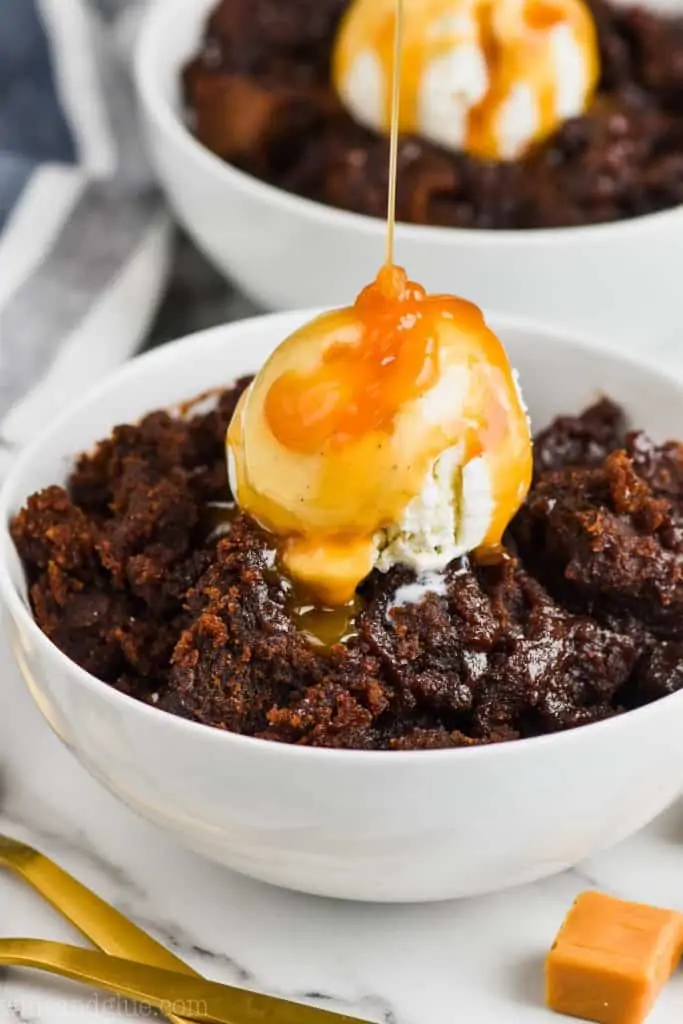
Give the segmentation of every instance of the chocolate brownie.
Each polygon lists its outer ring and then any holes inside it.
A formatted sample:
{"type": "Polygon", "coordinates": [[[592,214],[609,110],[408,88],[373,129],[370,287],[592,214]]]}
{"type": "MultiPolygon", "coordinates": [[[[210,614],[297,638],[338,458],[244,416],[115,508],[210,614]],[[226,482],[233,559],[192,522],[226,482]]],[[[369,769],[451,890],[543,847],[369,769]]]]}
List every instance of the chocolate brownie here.
{"type": "MultiPolygon", "coordinates": [[[[469,228],[508,229],[543,228],[616,221],[670,208],[683,202],[683,17],[666,17],[637,9],[612,6],[604,0],[586,0],[597,25],[602,61],[602,77],[594,101],[584,116],[568,120],[556,133],[517,162],[484,162],[461,153],[452,154],[417,137],[404,137],[400,144],[398,214],[402,221],[469,228]]],[[[388,167],[388,142],[357,124],[340,106],[330,82],[330,59],[335,33],[349,0],[221,0],[209,19],[200,52],[185,70],[184,89],[193,131],[205,146],[237,167],[276,186],[334,206],[379,217],[385,216],[388,167]]]]}
{"type": "Polygon", "coordinates": [[[579,416],[560,417],[536,439],[535,479],[527,501],[509,530],[506,547],[493,561],[462,558],[449,565],[443,590],[408,605],[397,598],[399,589],[415,580],[410,570],[374,571],[363,584],[344,641],[327,647],[313,642],[303,619],[293,614],[292,587],[277,571],[269,538],[250,519],[231,506],[223,439],[238,397],[248,381],[242,380],[216,397],[213,411],[154,412],[136,425],[123,426],[78,461],[66,488],[53,486],[31,497],[12,522],[12,534],[26,570],[32,607],[39,626],[69,657],[113,687],[173,714],[230,731],[290,743],[361,749],[419,749],[492,743],[558,731],[608,718],[672,693],[683,686],[683,445],[655,446],[641,434],[627,433],[621,409],[605,399],[579,416]]]}

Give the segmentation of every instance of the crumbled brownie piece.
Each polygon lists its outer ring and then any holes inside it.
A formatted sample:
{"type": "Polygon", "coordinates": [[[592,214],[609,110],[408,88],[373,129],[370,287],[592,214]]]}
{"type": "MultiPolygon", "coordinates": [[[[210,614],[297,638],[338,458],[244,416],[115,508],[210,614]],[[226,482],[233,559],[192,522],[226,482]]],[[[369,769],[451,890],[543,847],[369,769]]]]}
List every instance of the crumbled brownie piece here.
{"type": "Polygon", "coordinates": [[[359,590],[360,608],[347,641],[328,648],[313,645],[291,612],[292,588],[277,570],[268,537],[245,515],[212,507],[229,498],[223,439],[245,379],[214,400],[214,409],[151,413],[137,425],[122,426],[78,462],[67,489],[54,486],[31,497],[12,523],[12,536],[26,568],[33,610],[40,628],[73,660],[115,688],[172,713],[223,729],[280,742],[343,748],[401,750],[467,746],[511,740],[585,725],[663,697],[683,686],[682,561],[683,446],[655,446],[639,433],[626,436],[622,411],[606,399],[577,417],[560,417],[536,439],[536,481],[511,531],[517,554],[504,551],[496,560],[458,559],[449,566],[438,589],[416,602],[405,599],[405,586],[417,582],[410,570],[374,571],[359,590]],[[214,529],[222,516],[222,537],[216,540],[214,529]]]}
{"type": "Polygon", "coordinates": [[[511,529],[518,549],[532,570],[560,600],[598,618],[609,615],[626,623],[633,618],[645,628],[667,638],[683,637],[683,545],[681,493],[683,478],[683,446],[670,444],[658,449],[640,435],[631,435],[625,448],[610,453],[600,465],[587,467],[573,466],[541,472],[511,529]]]}
{"type": "Polygon", "coordinates": [[[348,0],[288,0],[285,4],[271,0],[232,0],[217,6],[210,15],[207,24],[206,45],[197,59],[207,71],[222,71],[233,69],[238,73],[246,72],[266,76],[288,76],[293,62],[298,67],[300,79],[326,82],[329,76],[329,41],[333,36],[348,0]]]}
{"type": "MultiPolygon", "coordinates": [[[[116,683],[127,664],[138,678],[157,670],[159,660],[169,657],[177,636],[177,627],[166,630],[108,577],[100,560],[101,531],[72,501],[62,488],[54,486],[33,496],[12,523],[12,535],[24,563],[29,569],[30,597],[37,622],[58,647],[89,671],[108,682],[116,683]]],[[[134,682],[128,689],[138,694],[140,687],[134,682]]]]}
{"type": "Polygon", "coordinates": [[[389,744],[389,749],[398,751],[403,750],[428,750],[478,746],[479,742],[457,731],[450,732],[442,728],[417,728],[399,736],[392,738],[389,744]]]}
{"type": "Polygon", "coordinates": [[[615,713],[619,705],[617,693],[629,678],[639,651],[637,644],[628,635],[604,629],[587,617],[574,615],[554,603],[542,586],[518,565],[511,560],[482,569],[484,583],[504,627],[495,666],[478,697],[474,718],[474,733],[485,736],[502,729],[514,729],[521,735],[551,732],[598,720],[615,713]]]}
{"type": "Polygon", "coordinates": [[[196,99],[196,135],[205,146],[225,159],[249,163],[252,173],[260,171],[263,176],[269,167],[279,164],[281,171],[290,164],[287,153],[304,146],[307,138],[315,131],[330,103],[330,96],[313,87],[272,89],[245,75],[213,75],[198,77],[194,92],[196,99]]]}
{"type": "Polygon", "coordinates": [[[638,84],[677,107],[683,90],[683,19],[658,17],[644,8],[629,9],[623,16],[624,30],[630,35],[638,84]]]}
{"type": "Polygon", "coordinates": [[[160,706],[170,711],[232,731],[318,745],[370,747],[375,745],[370,731],[374,716],[386,708],[372,659],[342,648],[323,658],[296,629],[286,610],[287,591],[273,569],[266,539],[247,517],[237,516],[227,536],[219,542],[213,564],[186,597],[192,623],[177,642],[168,688],[160,706]]]}
{"type": "Polygon", "coordinates": [[[452,721],[471,712],[478,685],[488,669],[488,659],[497,634],[497,624],[488,599],[467,562],[451,564],[446,576],[447,596],[427,594],[421,603],[392,608],[392,601],[398,588],[410,576],[395,570],[385,576],[375,573],[370,586],[376,591],[359,617],[359,633],[364,643],[380,661],[395,688],[404,714],[426,706],[447,713],[452,721]]]}
{"type": "Polygon", "coordinates": [[[552,425],[538,434],[534,441],[534,469],[536,477],[547,471],[572,466],[599,466],[611,452],[623,446],[626,432],[622,410],[608,399],[603,398],[578,416],[562,416],[557,418],[552,425]]]}
{"type": "Polygon", "coordinates": [[[109,683],[141,698],[164,687],[177,638],[186,624],[185,595],[210,562],[211,549],[202,523],[207,501],[229,497],[224,454],[225,431],[245,381],[240,381],[214,402],[215,408],[205,414],[185,417],[159,412],[145,417],[138,425],[120,426],[92,452],[80,457],[66,489],[54,486],[32,497],[12,522],[12,536],[27,569],[34,615],[44,632],[77,663],[109,683]]]}
{"type": "Polygon", "coordinates": [[[664,641],[657,639],[647,643],[624,694],[624,705],[631,708],[640,706],[670,695],[683,688],[683,643],[674,641],[664,641]]]}
{"type": "Polygon", "coordinates": [[[52,564],[63,571],[77,573],[85,580],[92,577],[97,571],[96,544],[99,534],[97,527],[82,509],[76,506],[64,489],[55,485],[31,496],[26,505],[17,515],[11,525],[11,534],[19,554],[25,565],[31,569],[33,577],[39,570],[47,570],[52,564]]]}
{"type": "MultiPolygon", "coordinates": [[[[683,200],[683,17],[625,8],[601,0],[586,0],[596,22],[603,72],[596,97],[585,115],[567,121],[550,137],[517,162],[488,162],[442,149],[422,139],[407,136],[401,140],[397,213],[402,221],[485,229],[516,229],[572,226],[621,220],[676,206],[683,200]]],[[[331,82],[330,63],[337,28],[350,0],[217,0],[198,54],[185,71],[185,94],[194,132],[204,145],[240,168],[276,186],[342,208],[383,218],[387,207],[387,141],[357,124],[340,106],[331,82]]]]}
{"type": "Polygon", "coordinates": [[[297,631],[286,609],[286,591],[272,568],[266,539],[241,515],[218,547],[216,560],[187,598],[193,622],[180,639],[162,708],[231,730],[287,742],[336,747],[407,749],[494,742],[573,726],[615,714],[614,696],[630,675],[639,650],[631,638],[602,629],[596,623],[559,608],[513,559],[480,568],[461,560],[449,567],[444,595],[429,594],[419,604],[392,606],[397,589],[408,577],[404,572],[374,573],[366,585],[366,606],[359,616],[357,637],[349,644],[321,654],[297,631]]]}
{"type": "Polygon", "coordinates": [[[69,482],[69,490],[76,504],[95,517],[108,516],[119,491],[125,485],[124,472],[129,461],[143,465],[145,469],[161,478],[173,469],[183,469],[188,475],[188,481],[199,500],[225,500],[228,492],[227,473],[224,457],[225,431],[241,394],[248,384],[250,378],[244,378],[216,397],[213,407],[208,412],[188,418],[161,411],[149,414],[137,424],[118,426],[109,438],[100,442],[92,453],[80,456],[69,482]]]}
{"type": "Polygon", "coordinates": [[[198,720],[204,720],[234,731],[259,732],[267,726],[266,712],[277,701],[279,692],[305,686],[305,678],[310,679],[315,659],[311,649],[302,636],[296,633],[284,611],[285,595],[275,576],[268,568],[268,551],[259,533],[246,518],[240,516],[233,522],[229,534],[219,541],[213,562],[186,596],[191,622],[180,638],[173,656],[173,668],[162,706],[198,720]]]}

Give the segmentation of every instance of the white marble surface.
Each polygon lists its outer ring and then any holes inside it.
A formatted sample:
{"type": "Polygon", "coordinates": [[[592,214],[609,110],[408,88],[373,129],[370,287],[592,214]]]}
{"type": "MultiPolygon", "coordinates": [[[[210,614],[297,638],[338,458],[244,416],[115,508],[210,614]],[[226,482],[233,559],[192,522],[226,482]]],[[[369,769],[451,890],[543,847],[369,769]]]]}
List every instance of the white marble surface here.
{"type": "MultiPolygon", "coordinates": [[[[531,1024],[557,1020],[542,1005],[542,958],[568,906],[579,891],[592,885],[623,896],[683,908],[683,805],[674,808],[650,828],[618,848],[562,876],[520,890],[464,902],[427,906],[395,907],[342,904],[278,891],[239,877],[201,861],[122,808],[83,771],[50,732],[23,686],[4,639],[0,634],[0,830],[39,847],[208,976],[299,999],[320,997],[331,1006],[383,1024],[531,1024]]],[[[150,1019],[126,1006],[113,1007],[111,999],[38,975],[13,971],[0,973],[0,1024],[52,1024],[62,1019],[79,1024],[150,1019]]],[[[16,878],[0,873],[0,935],[78,941],[76,934],[16,878]]],[[[678,1021],[683,1013],[683,972],[668,986],[650,1019],[655,1024],[678,1021]]]]}

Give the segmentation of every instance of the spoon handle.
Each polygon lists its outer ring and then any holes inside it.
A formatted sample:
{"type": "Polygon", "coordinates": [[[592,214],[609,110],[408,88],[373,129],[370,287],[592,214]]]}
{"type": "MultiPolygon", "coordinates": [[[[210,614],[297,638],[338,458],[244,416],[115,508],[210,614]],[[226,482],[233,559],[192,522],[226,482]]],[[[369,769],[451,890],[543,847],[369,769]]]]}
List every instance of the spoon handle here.
{"type": "MultiPolygon", "coordinates": [[[[59,913],[95,945],[108,954],[198,977],[200,975],[102,899],[47,857],[31,847],[12,838],[0,835],[0,865],[10,869],[30,885],[59,913]]],[[[184,1019],[174,1013],[167,1013],[168,1024],[185,1024],[184,1019]]]]}
{"type": "Polygon", "coordinates": [[[100,988],[122,997],[156,1008],[164,1014],[177,1014],[203,1024],[363,1024],[357,1020],[324,1010],[255,993],[110,956],[103,953],[43,940],[19,939],[2,939],[0,943],[0,965],[33,968],[100,988]]]}
{"type": "Polygon", "coordinates": [[[5,836],[0,836],[0,864],[20,875],[30,885],[58,912],[69,921],[87,938],[103,951],[111,955],[197,977],[199,974],[119,912],[44,855],[25,844],[5,836]]]}

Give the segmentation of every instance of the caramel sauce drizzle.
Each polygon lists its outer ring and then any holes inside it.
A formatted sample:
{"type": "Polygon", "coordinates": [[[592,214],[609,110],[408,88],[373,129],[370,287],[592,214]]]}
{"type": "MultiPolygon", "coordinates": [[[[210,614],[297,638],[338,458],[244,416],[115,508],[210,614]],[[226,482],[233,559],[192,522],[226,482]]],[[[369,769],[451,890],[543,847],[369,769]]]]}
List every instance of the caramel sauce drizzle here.
{"type": "Polygon", "coordinates": [[[339,643],[346,644],[357,636],[357,617],[363,608],[363,601],[357,596],[343,605],[329,606],[321,605],[314,596],[308,594],[302,589],[293,584],[287,594],[286,609],[292,621],[298,630],[304,634],[313,646],[328,649],[339,643]]]}
{"type": "MultiPolygon", "coordinates": [[[[362,343],[356,346],[331,346],[324,355],[322,369],[317,369],[315,382],[305,375],[286,374],[273,384],[266,398],[266,417],[275,437],[291,449],[307,452],[341,444],[368,431],[389,427],[399,407],[432,385],[438,375],[437,350],[424,309],[426,293],[422,287],[408,281],[405,274],[394,266],[395,232],[404,12],[404,0],[397,0],[394,33],[390,125],[391,129],[385,264],[375,282],[361,292],[354,306],[364,326],[362,343]],[[406,329],[411,331],[411,345],[404,344],[406,329]]],[[[330,649],[335,643],[345,643],[356,635],[355,621],[363,603],[358,596],[342,605],[325,607],[293,585],[289,588],[288,609],[293,620],[315,645],[330,649]]]]}
{"type": "Polygon", "coordinates": [[[522,15],[527,29],[523,46],[515,46],[512,40],[503,49],[499,36],[494,32],[492,4],[482,10],[480,25],[483,50],[490,78],[490,86],[486,96],[469,114],[466,149],[494,160],[499,154],[499,145],[496,132],[499,112],[516,84],[527,84],[537,101],[539,121],[536,137],[541,138],[551,132],[557,121],[557,77],[553,62],[553,54],[547,38],[548,31],[564,21],[564,13],[555,0],[531,0],[525,7],[522,15]]]}
{"type": "Polygon", "coordinates": [[[404,15],[404,0],[396,0],[393,55],[390,125],[390,153],[386,244],[386,267],[393,268],[394,261],[398,150],[398,145],[400,122],[401,80],[402,70],[404,15]]]}
{"type": "Polygon", "coordinates": [[[266,396],[265,413],[272,434],[289,450],[311,453],[338,448],[371,432],[391,430],[397,411],[430,389],[439,379],[438,323],[445,315],[479,327],[481,315],[472,304],[451,296],[428,295],[423,287],[410,281],[401,268],[385,263],[374,282],[360,293],[354,307],[361,329],[356,342],[331,344],[322,356],[321,365],[307,373],[289,371],[274,382],[266,396]]]}
{"type": "MultiPolygon", "coordinates": [[[[557,83],[558,74],[548,36],[554,27],[565,24],[571,29],[578,47],[589,61],[589,74],[592,82],[597,83],[598,70],[596,33],[592,18],[582,0],[528,0],[518,8],[509,8],[518,20],[505,25],[501,20],[505,14],[502,0],[473,0],[471,6],[479,34],[479,40],[471,38],[465,30],[429,31],[445,14],[444,0],[409,0],[406,14],[400,11],[382,18],[375,26],[372,39],[361,40],[360,29],[349,46],[370,45],[383,64],[385,81],[393,83],[386,91],[386,125],[401,132],[414,133],[419,131],[419,102],[422,74],[432,62],[452,53],[454,46],[478,42],[484,53],[490,84],[484,99],[468,114],[465,150],[486,159],[501,159],[497,130],[500,112],[515,87],[526,84],[536,99],[539,119],[536,137],[540,140],[554,129],[558,120],[557,83]],[[394,44],[398,34],[406,40],[401,50],[403,69],[399,82],[394,74],[396,63],[394,44]],[[401,110],[397,112],[395,92],[400,86],[401,110]]],[[[351,51],[341,50],[337,56],[335,73],[338,81],[343,81],[348,68],[351,51]]],[[[384,0],[371,0],[378,5],[384,0]]]]}
{"type": "MultiPolygon", "coordinates": [[[[510,475],[498,472],[502,457],[510,454],[503,445],[510,427],[510,372],[504,348],[486,326],[480,310],[470,302],[448,295],[430,295],[394,264],[395,218],[405,0],[396,0],[393,28],[390,158],[385,261],[374,282],[360,293],[353,308],[329,314],[320,336],[329,340],[318,361],[306,370],[285,370],[268,385],[261,410],[269,431],[285,450],[306,457],[326,456],[326,470],[320,474],[317,493],[308,495],[308,500],[321,508],[338,507],[352,481],[340,478],[339,467],[362,474],[366,463],[356,453],[345,463],[346,452],[367,452],[362,445],[390,436],[399,413],[440,381],[440,333],[448,320],[459,328],[456,359],[468,368],[469,383],[456,429],[466,461],[484,453],[491,454],[495,510],[484,546],[497,551],[515,500],[510,475]]],[[[252,490],[243,466],[239,483],[240,497],[263,528],[278,537],[276,575],[286,592],[286,608],[294,624],[318,647],[329,648],[354,636],[362,599],[350,593],[348,582],[370,571],[374,530],[366,510],[374,503],[365,502],[363,523],[354,518],[355,533],[335,536],[288,528],[293,513],[284,511],[268,495],[252,490]],[[324,567],[327,599],[301,585],[305,566],[324,567]]],[[[426,471],[416,462],[400,506],[384,504],[382,524],[395,521],[426,471]]],[[[435,430],[427,457],[435,458],[443,449],[444,436],[435,430]]],[[[243,442],[241,420],[236,415],[230,429],[235,442],[243,442]]],[[[520,449],[520,460],[528,454],[520,449]]]]}
{"type": "Polygon", "coordinates": [[[266,399],[266,417],[273,435],[289,449],[309,453],[338,447],[372,431],[391,429],[397,410],[435,385],[439,373],[436,322],[443,314],[472,319],[479,315],[472,305],[450,296],[428,296],[424,287],[408,280],[404,271],[394,265],[396,204],[404,14],[404,0],[397,0],[393,26],[390,153],[385,263],[374,282],[364,289],[355,301],[355,310],[363,328],[357,344],[331,345],[322,356],[322,366],[309,374],[286,373],[271,386],[266,399]]]}
{"type": "MultiPolygon", "coordinates": [[[[313,646],[328,649],[338,643],[347,643],[357,635],[356,619],[363,606],[361,599],[356,595],[349,601],[341,605],[329,606],[322,604],[303,586],[286,576],[277,564],[277,552],[271,548],[268,554],[272,557],[273,568],[264,572],[265,579],[283,590],[285,595],[285,610],[296,629],[305,635],[313,646]]],[[[234,520],[241,513],[234,502],[212,502],[206,506],[203,518],[203,526],[207,541],[216,543],[229,532],[234,520]]]]}

